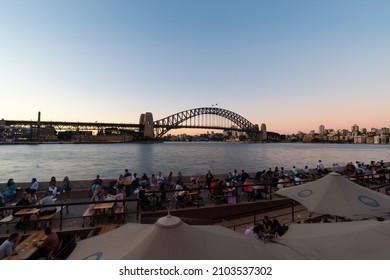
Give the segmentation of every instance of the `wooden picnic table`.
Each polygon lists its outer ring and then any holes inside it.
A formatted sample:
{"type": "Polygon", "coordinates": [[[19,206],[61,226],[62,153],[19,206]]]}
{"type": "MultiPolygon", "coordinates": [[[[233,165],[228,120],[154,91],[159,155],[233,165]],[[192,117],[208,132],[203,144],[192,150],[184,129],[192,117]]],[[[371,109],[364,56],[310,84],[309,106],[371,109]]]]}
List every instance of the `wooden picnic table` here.
{"type": "Polygon", "coordinates": [[[27,223],[26,217],[28,216],[32,216],[33,215],[37,216],[39,212],[39,209],[37,208],[24,208],[15,213],[15,216],[21,216],[22,221],[24,228],[24,233],[26,233],[27,223]]]}
{"type": "MultiPolygon", "coordinates": [[[[107,202],[105,203],[99,203],[94,205],[93,209],[97,211],[97,218],[99,223],[99,215],[100,217],[101,213],[102,210],[104,215],[106,209],[112,210],[114,208],[115,202],[107,202]]],[[[108,214],[113,214],[113,211],[110,211],[112,212],[108,214]]]]}

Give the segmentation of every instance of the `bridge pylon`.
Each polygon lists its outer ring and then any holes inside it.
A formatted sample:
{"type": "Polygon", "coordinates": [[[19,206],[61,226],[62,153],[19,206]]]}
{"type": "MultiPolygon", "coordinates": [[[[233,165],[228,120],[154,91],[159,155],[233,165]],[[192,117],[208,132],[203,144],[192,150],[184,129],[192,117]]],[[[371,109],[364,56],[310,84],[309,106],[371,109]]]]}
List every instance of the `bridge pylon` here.
{"type": "Polygon", "coordinates": [[[140,130],[139,132],[143,134],[146,139],[148,138],[153,139],[155,138],[154,130],[154,126],[153,115],[151,112],[146,112],[145,114],[141,114],[139,123],[140,125],[140,130]]]}

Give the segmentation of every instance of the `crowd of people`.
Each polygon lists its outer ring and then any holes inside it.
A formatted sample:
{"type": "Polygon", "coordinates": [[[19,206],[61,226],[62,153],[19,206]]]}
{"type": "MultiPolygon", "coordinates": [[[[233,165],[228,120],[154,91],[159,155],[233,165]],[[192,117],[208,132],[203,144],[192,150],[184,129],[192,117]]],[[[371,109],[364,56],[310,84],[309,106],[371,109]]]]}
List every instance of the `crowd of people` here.
{"type": "MultiPolygon", "coordinates": [[[[32,200],[36,199],[36,192],[40,190],[40,186],[38,181],[36,178],[32,178],[31,185],[23,189],[17,187],[15,182],[13,178],[10,178],[7,182],[4,187],[4,192],[0,192],[0,207],[4,207],[7,204],[13,202],[15,198],[18,191],[25,193],[30,195],[32,200]]],[[[54,176],[50,178],[48,189],[54,199],[58,194],[65,192],[69,192],[71,189],[69,177],[65,176],[61,184],[58,184],[54,176]]]]}
{"type": "MultiPolygon", "coordinates": [[[[115,207],[123,207],[123,200],[135,194],[143,206],[148,206],[151,202],[152,193],[158,193],[158,201],[164,204],[167,200],[166,190],[172,191],[172,198],[178,201],[194,202],[194,198],[199,197],[198,189],[207,188],[210,194],[216,196],[223,196],[227,188],[237,190],[236,186],[242,186],[244,193],[247,186],[254,184],[262,184],[271,186],[270,191],[275,190],[290,184],[300,184],[301,180],[318,178],[330,172],[337,172],[347,176],[370,175],[376,174],[387,169],[383,161],[367,163],[361,162],[349,163],[344,167],[334,164],[329,168],[319,159],[316,167],[311,169],[307,166],[301,169],[294,166],[288,171],[283,167],[270,168],[257,172],[252,178],[245,170],[228,172],[225,176],[215,176],[209,169],[206,174],[196,178],[191,177],[188,182],[184,182],[183,175],[180,171],[174,176],[172,170],[165,178],[161,172],[148,176],[145,172],[140,177],[136,173],[132,173],[127,169],[114,180],[109,183],[108,191],[99,175],[91,182],[92,201],[100,201],[108,198],[116,200],[115,207]]],[[[57,209],[51,206],[59,193],[71,191],[71,184],[68,176],[64,177],[61,183],[57,182],[53,175],[42,199],[38,200],[36,193],[41,189],[37,178],[32,178],[31,185],[24,189],[20,199],[14,205],[21,206],[39,203],[48,206],[40,209],[39,215],[54,213],[57,209]]],[[[284,234],[284,229],[276,219],[271,220],[266,215],[262,222],[253,226],[250,230],[252,235],[265,240],[270,237],[284,234]]],[[[36,245],[40,248],[37,254],[37,258],[46,257],[58,247],[58,238],[48,227],[45,232],[48,237],[46,241],[36,245]]],[[[4,191],[0,193],[0,202],[3,207],[14,200],[19,189],[11,177],[5,185],[4,191]]],[[[15,254],[14,250],[20,240],[20,234],[12,233],[9,237],[0,247],[0,258],[15,254]]],[[[18,222],[15,227],[22,228],[22,224],[18,222]]],[[[385,190],[390,194],[390,188],[385,190]]],[[[249,230],[245,233],[249,235],[249,230]]],[[[30,218],[26,215],[25,219],[30,218]]],[[[15,211],[11,214],[15,215],[15,211]]]]}
{"type": "Polygon", "coordinates": [[[265,241],[267,241],[278,237],[284,235],[285,231],[285,228],[275,217],[271,220],[266,214],[263,219],[260,223],[257,223],[250,227],[245,230],[244,234],[255,238],[262,239],[265,241]]]}

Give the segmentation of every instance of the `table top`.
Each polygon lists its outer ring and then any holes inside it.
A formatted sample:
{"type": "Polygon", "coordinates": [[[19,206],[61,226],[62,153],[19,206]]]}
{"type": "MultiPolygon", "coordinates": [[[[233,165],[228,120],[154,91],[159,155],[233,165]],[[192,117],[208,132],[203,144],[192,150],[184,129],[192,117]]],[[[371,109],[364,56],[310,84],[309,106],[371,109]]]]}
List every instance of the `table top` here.
{"type": "Polygon", "coordinates": [[[256,186],[252,186],[252,189],[258,190],[262,190],[268,188],[266,186],[262,185],[258,185],[256,186]]]}
{"type": "Polygon", "coordinates": [[[26,260],[33,255],[33,254],[38,248],[33,244],[35,240],[36,242],[44,240],[46,237],[44,231],[36,231],[38,232],[34,232],[25,239],[17,246],[15,250],[18,254],[16,255],[6,257],[5,260],[26,260]]]}
{"type": "Polygon", "coordinates": [[[24,208],[26,209],[22,209],[15,213],[15,215],[28,215],[35,214],[39,212],[39,209],[37,208],[24,208]]]}
{"type": "Polygon", "coordinates": [[[115,203],[113,202],[109,202],[111,203],[103,203],[95,204],[94,208],[92,209],[98,209],[96,210],[103,209],[109,209],[113,208],[115,203]]]}

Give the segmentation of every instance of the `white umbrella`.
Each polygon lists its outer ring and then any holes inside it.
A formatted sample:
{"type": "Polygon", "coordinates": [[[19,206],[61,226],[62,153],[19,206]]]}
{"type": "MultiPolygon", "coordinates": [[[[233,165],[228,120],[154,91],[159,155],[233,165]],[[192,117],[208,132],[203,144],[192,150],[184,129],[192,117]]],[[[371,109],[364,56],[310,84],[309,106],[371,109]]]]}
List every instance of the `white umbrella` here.
{"type": "Polygon", "coordinates": [[[279,195],[288,197],[302,204],[310,212],[322,214],[329,214],[347,218],[366,217],[381,216],[390,213],[390,197],[382,193],[374,191],[356,184],[337,173],[331,173],[326,176],[318,180],[297,186],[281,189],[275,193],[279,195]]]}
{"type": "Polygon", "coordinates": [[[347,222],[331,223],[299,224],[294,224],[290,225],[288,231],[275,241],[284,245],[302,255],[307,259],[327,259],[336,260],[340,259],[351,260],[349,259],[360,260],[377,259],[386,260],[390,260],[390,251],[388,247],[390,243],[390,221],[379,222],[370,220],[364,221],[347,222]]]}
{"type": "Polygon", "coordinates": [[[270,242],[265,244],[262,240],[255,239],[221,226],[191,226],[181,221],[178,217],[168,216],[161,218],[154,224],[150,225],[140,224],[127,224],[104,234],[83,240],[78,243],[75,249],[68,258],[76,260],[85,259],[99,259],[106,260],[133,259],[144,260],[153,259],[160,260],[219,259],[300,259],[303,257],[286,247],[286,246],[270,242]]]}

